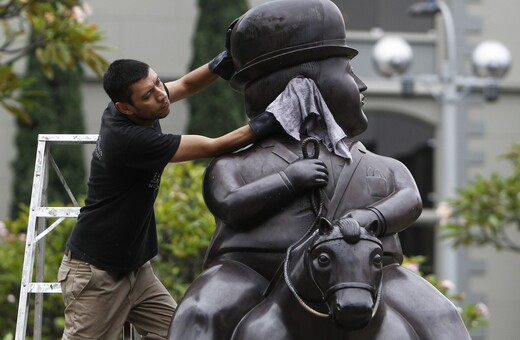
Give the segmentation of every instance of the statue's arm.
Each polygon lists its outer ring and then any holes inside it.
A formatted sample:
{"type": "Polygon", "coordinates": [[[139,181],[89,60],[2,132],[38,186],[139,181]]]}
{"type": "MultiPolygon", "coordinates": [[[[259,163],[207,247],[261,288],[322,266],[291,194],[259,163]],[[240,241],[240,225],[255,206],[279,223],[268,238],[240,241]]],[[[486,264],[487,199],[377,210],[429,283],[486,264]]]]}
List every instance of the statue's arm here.
{"type": "Polygon", "coordinates": [[[239,174],[222,176],[216,176],[207,189],[205,189],[205,199],[208,209],[217,217],[231,226],[236,225],[243,225],[248,221],[272,215],[282,207],[293,201],[295,196],[285,181],[280,173],[275,173],[250,183],[242,183],[239,174]]]}
{"type": "Polygon", "coordinates": [[[366,227],[370,226],[377,230],[377,235],[381,236],[396,233],[405,229],[418,218],[422,211],[422,201],[416,184],[409,170],[400,162],[394,159],[387,158],[389,172],[391,175],[391,191],[389,195],[365,207],[349,211],[346,217],[351,217],[357,220],[361,225],[366,227]]]}
{"type": "Polygon", "coordinates": [[[246,172],[259,172],[262,164],[251,164],[250,160],[238,163],[230,161],[221,162],[216,166],[210,166],[205,176],[204,183],[204,196],[207,207],[217,217],[231,226],[252,225],[255,220],[267,218],[289,204],[293,202],[295,198],[310,191],[313,187],[326,185],[328,177],[326,166],[319,160],[301,159],[290,164],[285,168],[279,171],[273,170],[273,172],[255,180],[247,182],[244,178],[254,178],[246,172]]]}

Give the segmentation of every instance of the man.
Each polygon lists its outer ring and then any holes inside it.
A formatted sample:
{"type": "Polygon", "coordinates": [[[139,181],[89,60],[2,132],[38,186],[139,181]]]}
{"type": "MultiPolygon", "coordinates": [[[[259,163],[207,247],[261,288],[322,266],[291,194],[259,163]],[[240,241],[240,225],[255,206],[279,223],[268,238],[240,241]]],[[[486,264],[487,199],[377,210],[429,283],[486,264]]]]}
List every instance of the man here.
{"type": "Polygon", "coordinates": [[[175,135],[162,133],[159,120],[169,116],[171,103],[199,92],[225,73],[226,63],[225,54],[221,54],[209,64],[202,66],[177,80],[163,84],[155,71],[143,62],[127,59],[116,60],[110,65],[103,78],[103,86],[111,101],[102,116],[99,136],[92,157],[86,204],[81,210],[67,245],[67,250],[60,267],[58,277],[62,287],[65,305],[65,327],[63,339],[116,339],[126,320],[130,321],[145,339],[165,339],[169,324],[177,304],[153,273],[149,260],[157,254],[157,238],[153,205],[159,188],[162,171],[169,162],[179,162],[215,156],[245,146],[263,135],[264,131],[272,131],[272,123],[277,121],[267,112],[260,120],[251,120],[249,124],[218,138],[211,138],[195,135],[175,135]]]}
{"type": "Polygon", "coordinates": [[[217,227],[208,250],[205,265],[206,269],[191,285],[180,303],[170,329],[169,339],[230,339],[237,324],[245,314],[261,301],[270,281],[274,279],[288,247],[299,240],[313,224],[317,210],[310,198],[314,190],[321,189],[322,215],[331,221],[352,217],[362,226],[376,230],[385,250],[383,297],[414,326],[420,339],[469,339],[457,311],[451,303],[425,281],[400,267],[402,254],[397,233],[405,229],[420,215],[422,207],[419,193],[411,175],[404,165],[397,160],[373,154],[353,139],[367,128],[367,119],[363,111],[363,101],[366,85],[354,74],[350,61],[358,52],[346,45],[345,28],[342,14],[332,2],[327,0],[280,0],[265,3],[252,9],[230,25],[230,50],[237,71],[231,79],[231,86],[244,93],[247,113],[251,118],[265,111],[273,112],[287,133],[263,140],[238,153],[217,158],[208,167],[204,180],[204,196],[207,206],[216,217],[217,227]],[[319,152],[310,152],[311,158],[304,158],[301,140],[314,135],[320,136],[319,152]]]}

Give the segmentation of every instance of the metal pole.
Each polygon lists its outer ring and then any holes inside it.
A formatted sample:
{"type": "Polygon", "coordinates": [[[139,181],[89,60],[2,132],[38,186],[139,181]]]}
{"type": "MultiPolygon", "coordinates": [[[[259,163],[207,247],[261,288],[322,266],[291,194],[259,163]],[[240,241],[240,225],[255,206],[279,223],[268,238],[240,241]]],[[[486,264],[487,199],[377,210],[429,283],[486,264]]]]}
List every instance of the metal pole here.
{"type": "MultiPolygon", "coordinates": [[[[442,113],[441,117],[442,137],[441,173],[440,196],[437,202],[441,202],[454,197],[457,185],[459,155],[458,154],[458,104],[460,99],[456,82],[457,76],[457,66],[456,35],[453,17],[450,9],[444,1],[439,1],[438,4],[445,28],[447,48],[447,59],[444,64],[442,84],[442,113]]],[[[457,253],[450,242],[446,241],[441,241],[439,258],[441,262],[439,269],[439,275],[444,279],[452,281],[457,288],[458,286],[458,262],[457,253]]]]}

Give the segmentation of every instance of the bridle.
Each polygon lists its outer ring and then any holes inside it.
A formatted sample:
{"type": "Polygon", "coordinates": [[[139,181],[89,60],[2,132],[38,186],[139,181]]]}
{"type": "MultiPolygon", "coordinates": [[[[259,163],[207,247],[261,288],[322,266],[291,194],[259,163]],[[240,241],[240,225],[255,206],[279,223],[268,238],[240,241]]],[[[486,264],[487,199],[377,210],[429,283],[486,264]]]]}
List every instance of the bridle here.
{"type": "MultiPolygon", "coordinates": [[[[319,291],[323,301],[327,307],[329,313],[322,313],[309,306],[298,293],[291,281],[289,270],[291,255],[293,249],[292,247],[288,250],[284,265],[284,276],[286,285],[300,305],[306,310],[313,315],[322,318],[332,318],[332,313],[331,308],[327,302],[329,297],[336,292],[343,289],[355,288],[367,290],[371,295],[374,302],[374,307],[372,313],[372,317],[374,316],[378,309],[381,297],[382,287],[382,276],[376,288],[364,282],[344,282],[336,284],[324,290],[318,283],[316,279],[309,263],[310,259],[309,255],[316,246],[324,243],[343,239],[340,237],[334,237],[312,245],[305,253],[304,258],[304,264],[311,277],[312,282],[319,291]]],[[[375,237],[368,235],[362,235],[359,241],[364,240],[373,242],[381,246],[380,240],[375,237]]],[[[319,231],[317,230],[309,237],[313,239],[319,231]]]]}

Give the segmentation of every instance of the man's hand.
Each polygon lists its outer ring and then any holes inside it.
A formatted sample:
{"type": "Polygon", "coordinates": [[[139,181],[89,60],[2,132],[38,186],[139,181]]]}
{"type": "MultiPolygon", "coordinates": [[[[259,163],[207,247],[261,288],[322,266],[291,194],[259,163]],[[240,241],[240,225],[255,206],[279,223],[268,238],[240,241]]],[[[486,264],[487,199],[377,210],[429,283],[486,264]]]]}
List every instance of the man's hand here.
{"type": "Polygon", "coordinates": [[[317,187],[322,187],[328,184],[328,171],[325,165],[321,160],[315,159],[300,159],[290,164],[286,169],[282,171],[287,177],[296,193],[317,187]]]}
{"type": "Polygon", "coordinates": [[[222,78],[229,81],[235,72],[235,69],[232,58],[229,52],[226,50],[219,54],[208,63],[208,67],[210,71],[218,75],[222,78]]]}
{"type": "Polygon", "coordinates": [[[251,119],[248,123],[254,133],[259,139],[278,134],[285,132],[281,125],[272,113],[265,111],[251,119]]]}

